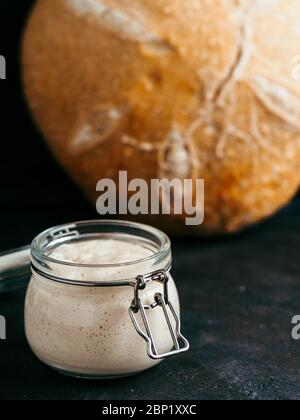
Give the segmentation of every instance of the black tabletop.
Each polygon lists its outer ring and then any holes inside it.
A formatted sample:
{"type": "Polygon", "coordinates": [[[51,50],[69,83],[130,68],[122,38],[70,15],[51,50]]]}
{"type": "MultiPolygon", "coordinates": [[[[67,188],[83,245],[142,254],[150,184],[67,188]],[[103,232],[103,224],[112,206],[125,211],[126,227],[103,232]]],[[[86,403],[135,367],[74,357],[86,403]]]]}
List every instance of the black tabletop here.
{"type": "MultiPolygon", "coordinates": [[[[299,259],[300,239],[300,200],[296,200],[294,204],[270,221],[241,235],[225,239],[205,240],[173,240],[174,260],[173,273],[179,289],[182,305],[183,329],[191,344],[191,350],[187,353],[166,361],[157,367],[142,374],[124,379],[98,382],[72,379],[64,377],[46,367],[37,360],[26,343],[23,321],[24,290],[0,296],[0,312],[7,318],[7,340],[0,343],[1,398],[10,399],[211,399],[300,399],[300,343],[291,339],[291,318],[300,312],[300,263],[299,259]]],[[[19,217],[12,226],[12,208],[8,217],[10,223],[6,230],[8,236],[1,236],[0,246],[3,250],[9,242],[15,245],[21,241],[27,242],[45,222],[49,225],[57,216],[49,215],[50,209],[46,202],[45,211],[37,208],[36,214],[26,220],[19,217]]],[[[89,211],[86,205],[86,217],[89,211]]]]}

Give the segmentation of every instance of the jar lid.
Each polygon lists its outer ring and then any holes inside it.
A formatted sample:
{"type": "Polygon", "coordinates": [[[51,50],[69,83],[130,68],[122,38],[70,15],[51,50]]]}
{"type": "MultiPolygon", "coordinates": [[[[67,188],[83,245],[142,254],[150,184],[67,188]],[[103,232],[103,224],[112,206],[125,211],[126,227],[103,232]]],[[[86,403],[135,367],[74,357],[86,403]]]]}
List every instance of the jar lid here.
{"type": "Polygon", "coordinates": [[[161,269],[169,271],[171,264],[171,244],[168,236],[159,230],[147,225],[127,221],[111,220],[93,220],[89,221],[82,221],[58,226],[48,229],[37,236],[29,246],[6,252],[0,255],[0,294],[26,285],[31,275],[31,269],[50,280],[76,285],[92,287],[133,285],[138,275],[143,275],[161,269]],[[51,257],[51,251],[64,244],[91,239],[104,238],[117,238],[115,237],[139,242],[153,251],[150,255],[145,258],[120,263],[108,264],[81,264],[59,260],[51,257]],[[78,267],[89,270],[91,276],[89,281],[81,281],[72,276],[78,267]],[[106,277],[112,281],[103,281],[99,277],[99,269],[104,270],[106,277]],[[116,268],[119,268],[120,274],[116,276],[116,268]],[[59,275],[63,269],[64,275],[59,275]]]}

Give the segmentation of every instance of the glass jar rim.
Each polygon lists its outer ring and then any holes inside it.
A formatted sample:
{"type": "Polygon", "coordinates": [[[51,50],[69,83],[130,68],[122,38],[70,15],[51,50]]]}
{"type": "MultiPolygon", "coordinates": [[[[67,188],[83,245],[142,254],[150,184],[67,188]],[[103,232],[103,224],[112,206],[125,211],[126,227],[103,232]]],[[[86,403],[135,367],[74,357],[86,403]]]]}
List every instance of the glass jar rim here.
{"type": "Polygon", "coordinates": [[[58,225],[48,229],[42,232],[33,239],[31,246],[31,251],[32,257],[38,261],[47,262],[62,265],[69,267],[86,268],[102,268],[127,267],[139,264],[146,263],[165,258],[171,251],[171,242],[169,238],[165,233],[158,229],[148,225],[140,223],[128,221],[109,219],[94,219],[96,220],[82,221],[58,225]],[[79,238],[85,236],[79,234],[75,229],[84,228],[94,225],[100,227],[107,228],[110,226],[116,228],[122,228],[140,231],[140,233],[149,234],[156,238],[159,243],[159,246],[156,252],[147,257],[141,259],[120,263],[91,264],[70,262],[57,259],[50,256],[45,253],[45,248],[44,244],[46,240],[50,238],[54,241],[61,242],[65,239],[79,238]]]}

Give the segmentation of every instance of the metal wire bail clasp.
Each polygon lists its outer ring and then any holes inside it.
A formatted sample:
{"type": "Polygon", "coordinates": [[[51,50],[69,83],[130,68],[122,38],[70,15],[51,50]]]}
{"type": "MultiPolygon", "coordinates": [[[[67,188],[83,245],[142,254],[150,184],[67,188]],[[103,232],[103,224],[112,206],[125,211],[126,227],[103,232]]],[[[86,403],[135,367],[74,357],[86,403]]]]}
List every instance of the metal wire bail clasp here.
{"type": "Polygon", "coordinates": [[[160,270],[145,276],[137,276],[134,288],[134,298],[129,309],[129,313],[134,326],[139,335],[147,342],[147,352],[150,358],[155,360],[162,359],[187,351],[189,348],[189,343],[185,337],[181,333],[181,326],[180,319],[169,300],[168,289],[169,273],[164,270],[160,270]],[[155,342],[153,335],[146,312],[148,310],[154,310],[158,306],[162,308],[171,336],[175,347],[170,352],[159,354],[155,342]],[[150,305],[144,305],[139,296],[139,292],[147,287],[147,282],[154,281],[163,284],[163,293],[156,293],[154,297],[154,303],[150,305]],[[144,325],[145,333],[140,326],[136,316],[140,311],[141,317],[144,325]],[[170,312],[175,322],[175,327],[173,327],[169,312],[170,312]]]}

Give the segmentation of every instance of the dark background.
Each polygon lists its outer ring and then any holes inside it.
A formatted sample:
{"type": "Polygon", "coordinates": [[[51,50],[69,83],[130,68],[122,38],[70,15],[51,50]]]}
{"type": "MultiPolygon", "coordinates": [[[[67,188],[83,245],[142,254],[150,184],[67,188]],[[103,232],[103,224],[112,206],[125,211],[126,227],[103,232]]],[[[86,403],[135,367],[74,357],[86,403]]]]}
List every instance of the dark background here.
{"type": "MultiPolygon", "coordinates": [[[[249,231],[231,238],[211,240],[174,240],[174,277],[179,287],[182,303],[184,332],[191,341],[191,352],[164,362],[157,368],[138,376],[117,381],[95,382],[78,381],[62,377],[41,364],[30,351],[26,343],[23,328],[23,306],[25,290],[0,296],[0,314],[6,316],[8,339],[0,342],[0,399],[300,399],[300,343],[291,340],[291,318],[300,312],[300,202],[297,198],[293,204],[269,221],[249,231]]],[[[0,81],[1,112],[0,117],[0,252],[29,243],[33,237],[47,227],[64,222],[95,217],[96,213],[53,159],[31,120],[23,98],[19,72],[20,39],[26,17],[32,1],[2,0],[0,4],[0,53],[7,58],[7,81],[0,81]]]]}
{"type": "Polygon", "coordinates": [[[20,71],[21,40],[27,16],[34,2],[27,0],[6,0],[0,2],[0,54],[5,56],[7,63],[7,81],[1,81],[0,88],[1,105],[0,124],[1,147],[0,152],[0,203],[2,216],[0,223],[0,238],[6,238],[0,241],[0,251],[29,242],[34,235],[53,225],[89,217],[95,217],[96,213],[92,207],[83,199],[81,194],[52,157],[31,119],[23,95],[20,71]],[[13,234],[17,229],[19,232],[17,237],[13,234]]]}

